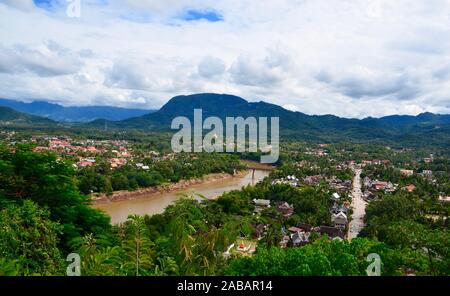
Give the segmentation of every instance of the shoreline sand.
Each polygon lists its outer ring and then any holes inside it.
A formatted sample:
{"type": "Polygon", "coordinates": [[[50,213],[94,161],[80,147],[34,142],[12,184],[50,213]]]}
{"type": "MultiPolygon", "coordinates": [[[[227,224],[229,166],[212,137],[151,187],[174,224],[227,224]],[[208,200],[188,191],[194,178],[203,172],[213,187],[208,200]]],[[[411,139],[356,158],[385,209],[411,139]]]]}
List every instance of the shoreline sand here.
{"type": "Polygon", "coordinates": [[[95,205],[126,200],[131,200],[145,197],[152,194],[169,193],[180,190],[186,189],[194,185],[205,184],[217,181],[220,181],[232,178],[238,178],[243,177],[251,170],[243,170],[238,172],[234,175],[226,173],[215,173],[206,175],[200,178],[196,178],[188,180],[181,180],[175,183],[168,183],[152,187],[144,188],[140,188],[136,190],[132,191],[115,191],[110,197],[105,194],[95,194],[91,195],[92,201],[91,205],[95,205]]]}

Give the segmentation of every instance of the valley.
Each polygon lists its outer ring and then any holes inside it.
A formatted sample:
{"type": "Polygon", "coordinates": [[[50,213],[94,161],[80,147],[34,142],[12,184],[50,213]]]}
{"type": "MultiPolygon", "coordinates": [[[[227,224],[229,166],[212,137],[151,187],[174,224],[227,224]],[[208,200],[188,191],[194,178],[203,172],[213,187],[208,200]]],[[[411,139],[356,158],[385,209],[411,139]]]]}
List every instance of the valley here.
{"type": "MultiPolygon", "coordinates": [[[[310,131],[320,137],[303,136],[299,126],[312,119],[299,120],[304,115],[287,113],[291,128],[284,130],[282,116],[279,158],[276,163],[269,165],[259,163],[263,151],[234,153],[174,152],[171,146],[172,131],[162,128],[176,111],[189,117],[191,107],[203,107],[211,114],[219,111],[205,101],[205,95],[175,98],[157,112],[100,127],[95,127],[95,122],[67,125],[4,108],[0,133],[0,224],[9,229],[2,233],[0,274],[43,274],[60,275],[64,273],[63,259],[70,253],[80,254],[82,275],[89,275],[366,275],[367,255],[377,253],[383,262],[382,275],[448,275],[449,243],[448,227],[450,184],[450,150],[440,130],[410,146],[406,134],[415,128],[426,129],[438,122],[443,131],[446,127],[446,116],[420,115],[416,117],[387,118],[368,128],[366,122],[334,118],[344,125],[337,133],[323,117],[310,131]],[[404,133],[395,144],[384,136],[369,142],[353,137],[360,132],[371,135],[381,128],[386,134],[404,133]],[[42,246],[36,250],[16,248],[8,238],[26,235],[28,243],[42,246]],[[356,134],[333,141],[342,133],[348,133],[350,122],[359,126],[356,134]],[[27,219],[33,219],[36,226],[48,229],[43,237],[41,231],[29,232],[27,219]],[[155,124],[153,129],[133,128],[134,122],[155,124]],[[41,259],[42,247],[49,256],[41,259]]],[[[223,100],[218,116],[237,115],[226,110],[243,110],[243,116],[270,116],[291,111],[271,106],[276,112],[247,112],[244,106],[257,110],[268,106],[249,103],[239,98],[218,95],[217,99],[223,100]]]]}

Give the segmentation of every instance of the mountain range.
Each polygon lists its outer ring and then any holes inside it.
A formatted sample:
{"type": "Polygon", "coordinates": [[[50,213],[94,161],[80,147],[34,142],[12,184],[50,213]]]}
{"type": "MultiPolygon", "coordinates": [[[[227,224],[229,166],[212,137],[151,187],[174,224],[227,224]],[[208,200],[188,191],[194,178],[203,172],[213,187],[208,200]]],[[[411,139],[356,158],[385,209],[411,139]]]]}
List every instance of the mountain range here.
{"type": "MultiPolygon", "coordinates": [[[[259,117],[280,117],[280,134],[286,137],[297,139],[320,141],[337,141],[348,140],[375,141],[379,140],[406,141],[412,144],[418,141],[422,142],[426,139],[431,142],[442,142],[450,139],[450,115],[444,115],[428,113],[423,113],[416,116],[404,115],[395,115],[378,118],[352,119],[342,118],[332,115],[309,115],[299,112],[289,111],[279,106],[265,102],[249,102],[242,98],[233,95],[205,93],[183,96],[177,96],[168,101],[159,111],[149,114],[116,122],[109,122],[108,126],[125,129],[129,128],[149,130],[169,130],[172,119],[177,116],[184,116],[193,119],[193,109],[202,109],[204,118],[211,116],[216,116],[223,119],[228,116],[234,117],[241,116],[245,118],[250,116],[259,117]]],[[[94,121],[88,125],[100,127],[104,125],[104,121],[94,121]]]]}
{"type": "Polygon", "coordinates": [[[8,107],[17,111],[48,118],[55,121],[62,122],[89,122],[99,118],[116,121],[139,116],[153,112],[153,110],[133,109],[105,106],[95,106],[73,107],[65,107],[61,105],[44,101],[35,101],[28,103],[12,100],[4,99],[0,99],[0,106],[8,107]]]}
{"type": "Polygon", "coordinates": [[[53,125],[57,123],[47,118],[41,117],[23,113],[17,111],[7,107],[0,106],[0,125],[30,125],[37,126],[35,125],[44,126],[53,125]]]}
{"type": "MultiPolygon", "coordinates": [[[[117,121],[100,119],[81,124],[81,127],[103,129],[106,121],[108,128],[125,129],[135,129],[153,131],[170,131],[171,120],[178,116],[184,116],[193,119],[194,109],[202,109],[204,118],[211,116],[216,116],[223,119],[227,117],[280,117],[280,133],[282,138],[311,141],[350,141],[402,143],[410,145],[418,145],[425,144],[450,146],[450,115],[445,115],[429,113],[423,113],[416,116],[406,115],[395,115],[378,118],[353,119],[343,118],[332,115],[309,115],[299,112],[290,111],[279,106],[265,102],[249,102],[242,98],[226,94],[203,93],[183,96],[177,96],[169,100],[160,110],[142,115],[117,121]]],[[[58,117],[57,113],[53,118],[58,117]]]]}

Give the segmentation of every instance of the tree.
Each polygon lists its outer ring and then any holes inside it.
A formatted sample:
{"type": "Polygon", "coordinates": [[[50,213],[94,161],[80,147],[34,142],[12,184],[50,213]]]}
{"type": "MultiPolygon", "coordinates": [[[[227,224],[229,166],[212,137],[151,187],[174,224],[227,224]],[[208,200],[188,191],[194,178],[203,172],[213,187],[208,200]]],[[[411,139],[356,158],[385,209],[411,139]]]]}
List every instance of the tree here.
{"type": "Polygon", "coordinates": [[[388,226],[386,233],[386,242],[389,244],[403,249],[408,248],[423,254],[428,258],[428,266],[427,270],[422,270],[428,274],[435,274],[448,275],[450,271],[449,263],[450,251],[450,236],[446,230],[438,230],[440,229],[430,230],[423,225],[412,221],[406,220],[405,221],[397,222],[388,226]]]}
{"type": "MultiPolygon", "coordinates": [[[[283,249],[274,247],[267,249],[263,248],[259,248],[257,252],[253,257],[237,258],[233,259],[224,270],[224,275],[254,275],[258,276],[269,275],[303,275],[325,276],[334,275],[366,275],[366,270],[369,264],[366,260],[368,254],[373,253],[379,253],[383,262],[391,263],[399,254],[382,243],[375,240],[358,238],[351,241],[332,241],[323,238],[303,247],[283,249]]],[[[387,269],[382,263],[382,275],[389,275],[396,274],[391,269],[387,269]]],[[[397,268],[401,266],[402,262],[397,262],[397,268]]]]}
{"type": "Polygon", "coordinates": [[[20,267],[19,274],[24,275],[31,275],[35,274],[46,275],[53,275],[61,272],[62,260],[58,246],[58,234],[61,232],[62,228],[59,224],[50,220],[48,211],[41,208],[32,201],[25,200],[22,205],[12,204],[0,211],[0,226],[2,230],[0,233],[0,255],[3,261],[7,263],[8,269],[13,269],[15,265],[20,267]]]}
{"type": "Polygon", "coordinates": [[[393,222],[404,220],[415,220],[419,214],[419,204],[414,200],[409,198],[402,194],[393,195],[387,194],[382,199],[373,201],[367,206],[365,219],[367,222],[367,226],[363,229],[362,234],[373,237],[377,237],[381,240],[384,240],[386,234],[385,233],[387,225],[393,222]]]}
{"type": "Polygon", "coordinates": [[[124,269],[127,275],[133,274],[137,276],[142,275],[148,275],[152,274],[152,269],[154,265],[153,260],[153,253],[152,251],[153,243],[150,239],[149,235],[149,231],[146,225],[143,217],[135,215],[130,215],[128,219],[122,226],[123,235],[122,240],[122,246],[124,253],[124,269]]]}
{"type": "Polygon", "coordinates": [[[11,202],[20,204],[26,200],[32,200],[40,206],[45,207],[49,210],[51,220],[58,221],[64,229],[59,233],[61,246],[67,251],[71,251],[69,244],[72,239],[90,233],[107,233],[110,229],[109,218],[101,212],[89,207],[90,198],[80,194],[76,185],[74,169],[70,164],[57,158],[55,154],[49,153],[33,153],[30,146],[18,145],[14,151],[6,149],[0,149],[0,198],[11,202]]]}

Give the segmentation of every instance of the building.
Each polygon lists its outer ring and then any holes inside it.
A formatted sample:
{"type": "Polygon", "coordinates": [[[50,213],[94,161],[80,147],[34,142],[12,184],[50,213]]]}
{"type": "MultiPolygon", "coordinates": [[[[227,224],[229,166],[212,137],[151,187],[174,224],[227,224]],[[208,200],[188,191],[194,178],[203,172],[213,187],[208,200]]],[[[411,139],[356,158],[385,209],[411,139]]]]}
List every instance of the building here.
{"type": "Polygon", "coordinates": [[[290,175],[285,178],[277,179],[272,181],[272,185],[283,184],[287,184],[294,187],[298,187],[299,185],[299,179],[297,178],[293,175],[290,175]]]}
{"type": "Polygon", "coordinates": [[[376,182],[372,182],[372,189],[379,190],[384,190],[388,192],[391,192],[395,190],[395,186],[390,182],[380,181],[374,181],[376,182]]]}
{"type": "Polygon", "coordinates": [[[303,223],[298,223],[296,227],[302,231],[309,232],[313,229],[313,226],[309,224],[303,223]]]}
{"type": "Polygon", "coordinates": [[[339,201],[340,199],[340,195],[337,193],[333,193],[332,195],[332,199],[336,201],[339,201]]]}
{"type": "Polygon", "coordinates": [[[82,161],[77,163],[77,167],[81,168],[90,166],[94,165],[94,163],[89,161],[82,161]]]}
{"type": "Polygon", "coordinates": [[[425,176],[432,176],[433,173],[432,170],[423,170],[421,174],[425,176]]]}
{"type": "Polygon", "coordinates": [[[293,205],[289,205],[287,202],[282,202],[277,206],[277,210],[286,218],[288,218],[293,215],[294,211],[294,209],[293,205]]]}
{"type": "Polygon", "coordinates": [[[289,227],[288,230],[289,232],[294,233],[304,231],[300,228],[296,227],[292,226],[293,227],[289,227]]]}
{"type": "Polygon", "coordinates": [[[367,201],[370,201],[375,200],[377,196],[372,192],[367,190],[365,191],[364,191],[363,195],[363,199],[367,201]]]}
{"type": "Polygon", "coordinates": [[[415,173],[414,172],[413,170],[401,169],[400,172],[402,175],[407,176],[411,176],[415,173]]]}
{"type": "Polygon", "coordinates": [[[373,187],[372,186],[372,181],[369,177],[365,176],[363,180],[363,186],[367,188],[373,187]]]}
{"type": "Polygon", "coordinates": [[[317,184],[322,180],[322,176],[318,175],[313,175],[315,176],[308,176],[303,179],[305,183],[310,184],[317,184]]]}
{"type": "Polygon", "coordinates": [[[348,206],[342,205],[339,204],[335,202],[331,208],[330,209],[330,213],[333,214],[338,214],[340,212],[344,212],[342,213],[346,214],[348,213],[349,204],[347,201],[347,204],[348,206]]]}
{"type": "Polygon", "coordinates": [[[336,214],[332,214],[331,219],[332,222],[334,227],[340,229],[345,229],[347,225],[348,221],[347,215],[342,212],[340,212],[336,214]]]}
{"type": "Polygon", "coordinates": [[[286,235],[285,234],[282,238],[282,239],[279,243],[280,247],[283,248],[287,248],[288,244],[290,240],[290,236],[286,235]]]}
{"type": "Polygon", "coordinates": [[[260,199],[253,199],[253,202],[255,206],[268,207],[270,207],[270,200],[260,199]]]}
{"type": "Polygon", "coordinates": [[[320,229],[319,227],[318,232],[322,235],[328,235],[328,237],[332,239],[337,238],[345,239],[344,238],[344,234],[342,230],[338,228],[329,226],[320,226],[320,229]]]}
{"type": "Polygon", "coordinates": [[[445,203],[446,203],[450,202],[450,196],[439,196],[439,201],[445,203]]]}
{"type": "Polygon", "coordinates": [[[302,232],[297,232],[292,235],[291,238],[294,247],[295,246],[302,246],[308,243],[309,243],[310,232],[306,232],[300,231],[302,232]]]}
{"type": "Polygon", "coordinates": [[[267,208],[270,208],[270,200],[258,199],[253,199],[253,204],[255,205],[255,209],[254,212],[259,214],[262,211],[267,208]]]}
{"type": "Polygon", "coordinates": [[[406,192],[413,192],[416,188],[417,187],[413,184],[410,184],[406,186],[401,189],[408,191],[406,192]]]}
{"type": "Polygon", "coordinates": [[[420,175],[424,178],[429,179],[427,180],[431,180],[433,176],[433,172],[430,170],[424,170],[418,175],[420,175]]]}
{"type": "Polygon", "coordinates": [[[238,239],[235,244],[237,254],[239,254],[245,256],[251,256],[256,250],[256,242],[242,238],[240,239],[238,239]]]}
{"type": "Polygon", "coordinates": [[[268,225],[260,224],[256,224],[258,225],[253,225],[254,231],[254,238],[259,240],[263,238],[266,234],[267,233],[268,225]]]}

